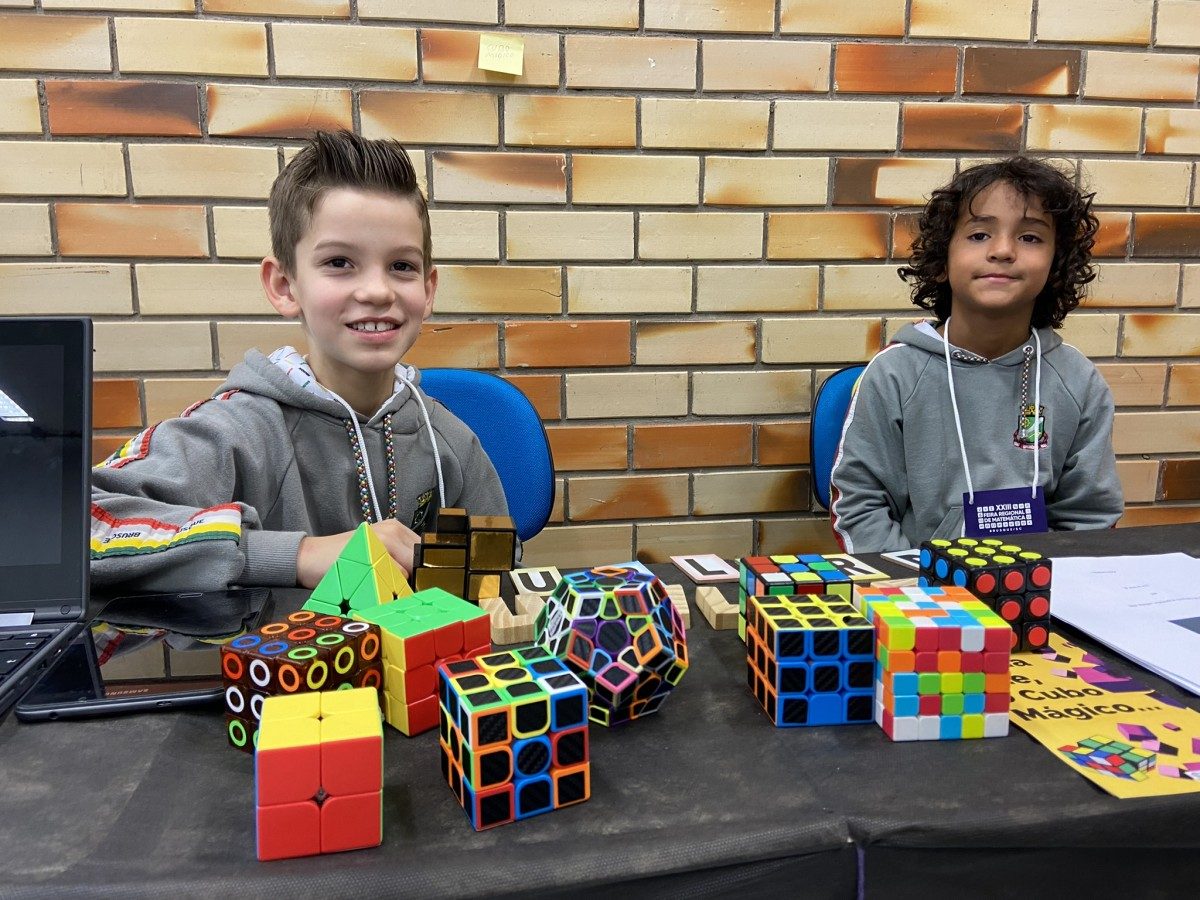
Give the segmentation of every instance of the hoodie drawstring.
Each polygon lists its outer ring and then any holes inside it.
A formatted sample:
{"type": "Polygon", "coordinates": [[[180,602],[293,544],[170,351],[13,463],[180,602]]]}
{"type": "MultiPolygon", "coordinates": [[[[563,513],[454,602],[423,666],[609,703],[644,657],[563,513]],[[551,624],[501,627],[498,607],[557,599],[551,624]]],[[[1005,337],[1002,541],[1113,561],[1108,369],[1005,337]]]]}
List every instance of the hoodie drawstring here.
{"type": "Polygon", "coordinates": [[[439,495],[439,508],[446,508],[446,503],[443,474],[440,459],[440,455],[435,433],[431,423],[427,408],[421,396],[420,392],[416,390],[412,380],[415,376],[415,368],[397,366],[396,371],[397,378],[410,389],[420,408],[429,434],[433,452],[433,457],[436,471],[439,495]]]}

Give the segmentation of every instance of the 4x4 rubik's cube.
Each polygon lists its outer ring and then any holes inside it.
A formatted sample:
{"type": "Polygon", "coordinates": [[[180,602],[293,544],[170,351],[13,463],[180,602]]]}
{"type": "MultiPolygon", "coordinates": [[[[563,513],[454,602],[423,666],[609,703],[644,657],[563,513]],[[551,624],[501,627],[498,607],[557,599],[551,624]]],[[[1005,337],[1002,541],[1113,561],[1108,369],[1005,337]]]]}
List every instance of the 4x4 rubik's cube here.
{"type": "Polygon", "coordinates": [[[754,596],[789,596],[805,594],[831,595],[850,603],[854,584],[887,577],[884,573],[866,566],[854,557],[843,554],[808,554],[788,555],[746,557],[739,560],[739,608],[738,631],[740,638],[746,639],[747,598],[754,596]]]}
{"type": "Polygon", "coordinates": [[[953,585],[966,589],[1000,615],[1012,628],[1011,648],[1012,652],[1035,651],[1046,647],[1049,641],[1052,567],[1051,560],[1039,554],[995,538],[961,538],[954,540],[931,540],[921,544],[919,562],[919,584],[923,586],[936,585],[953,585]]]}

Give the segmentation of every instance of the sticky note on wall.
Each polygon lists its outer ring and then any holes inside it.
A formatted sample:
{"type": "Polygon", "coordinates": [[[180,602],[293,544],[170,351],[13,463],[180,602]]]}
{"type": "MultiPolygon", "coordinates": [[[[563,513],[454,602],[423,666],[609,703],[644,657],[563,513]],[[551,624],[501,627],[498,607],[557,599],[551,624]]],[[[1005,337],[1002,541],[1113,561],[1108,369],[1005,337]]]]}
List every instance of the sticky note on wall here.
{"type": "Polygon", "coordinates": [[[521,76],[523,69],[524,39],[519,36],[503,34],[484,33],[480,35],[478,69],[521,76]]]}

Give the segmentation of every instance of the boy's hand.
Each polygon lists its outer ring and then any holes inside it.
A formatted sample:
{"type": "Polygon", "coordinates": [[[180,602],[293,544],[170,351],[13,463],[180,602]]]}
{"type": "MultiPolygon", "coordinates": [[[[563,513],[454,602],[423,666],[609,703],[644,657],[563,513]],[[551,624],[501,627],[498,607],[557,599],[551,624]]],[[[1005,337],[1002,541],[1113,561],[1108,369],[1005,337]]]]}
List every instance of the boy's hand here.
{"type": "MultiPolygon", "coordinates": [[[[301,540],[297,561],[297,580],[299,587],[314,588],[345,548],[354,532],[348,531],[343,533],[321,537],[306,536],[301,540]]],[[[378,523],[372,523],[371,528],[394,559],[410,578],[412,572],[415,546],[420,543],[420,536],[394,518],[378,523]]]]}

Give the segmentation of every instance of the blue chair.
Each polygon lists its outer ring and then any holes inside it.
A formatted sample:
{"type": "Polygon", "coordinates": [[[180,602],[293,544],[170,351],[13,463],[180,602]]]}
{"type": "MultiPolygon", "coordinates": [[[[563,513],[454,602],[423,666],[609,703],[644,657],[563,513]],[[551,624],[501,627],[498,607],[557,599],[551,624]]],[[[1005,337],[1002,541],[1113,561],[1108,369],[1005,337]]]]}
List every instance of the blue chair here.
{"type": "Polygon", "coordinates": [[[422,368],[420,386],[430,396],[441,402],[476,434],[499,475],[511,516],[522,542],[540,533],[550,517],[555,497],[555,471],[549,442],[539,414],[526,396],[512,384],[492,374],[471,370],[447,368],[422,368]]]}
{"type": "Polygon", "coordinates": [[[820,506],[828,511],[830,503],[830,486],[831,474],[841,437],[843,427],[855,386],[866,365],[855,365],[842,368],[827,378],[820,387],[814,400],[811,418],[810,443],[813,491],[820,506]]]}

